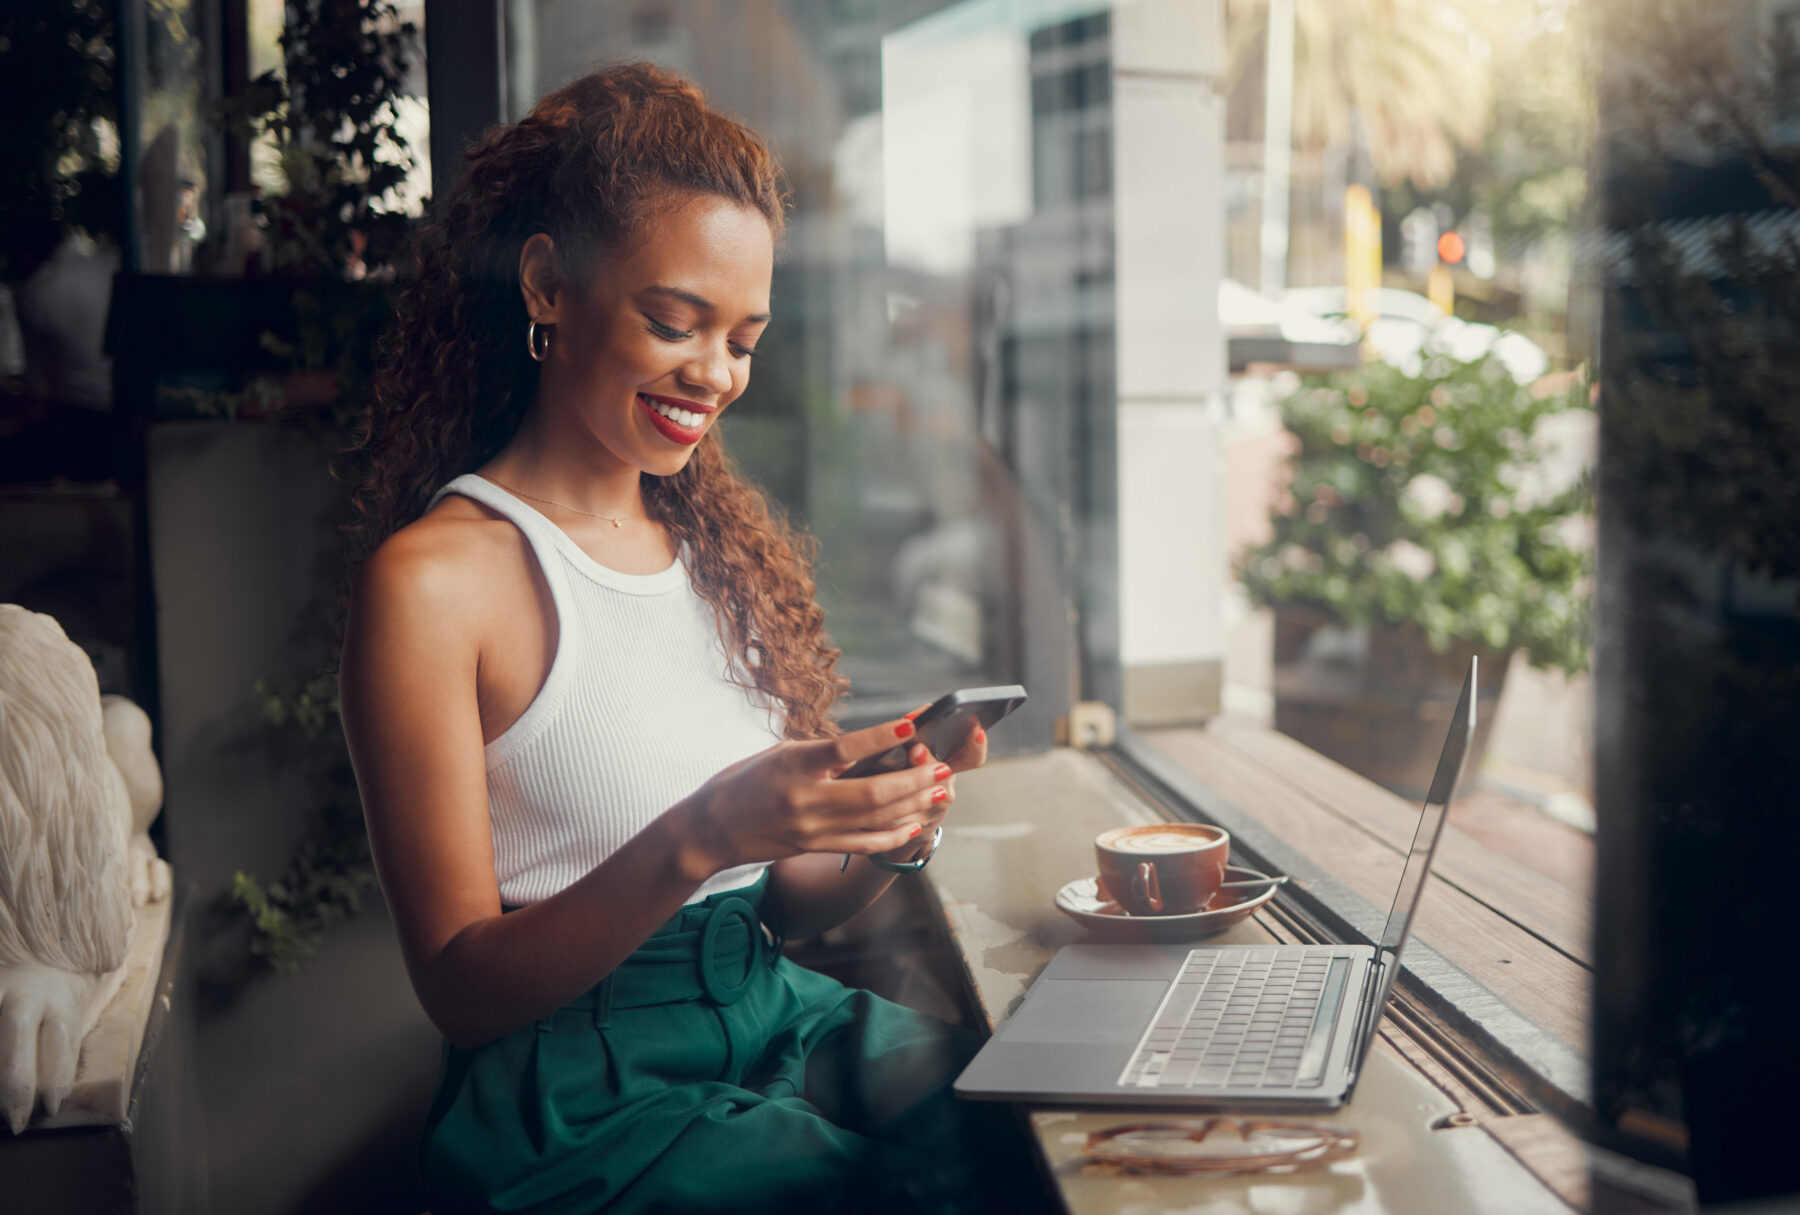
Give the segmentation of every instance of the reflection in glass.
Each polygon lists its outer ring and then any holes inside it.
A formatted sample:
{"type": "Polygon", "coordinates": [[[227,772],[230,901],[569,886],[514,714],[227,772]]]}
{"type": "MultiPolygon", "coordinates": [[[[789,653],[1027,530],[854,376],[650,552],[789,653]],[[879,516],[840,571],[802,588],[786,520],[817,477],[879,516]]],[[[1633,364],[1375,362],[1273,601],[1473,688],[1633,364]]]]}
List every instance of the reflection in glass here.
{"type": "Polygon", "coordinates": [[[646,58],[684,72],[773,143],[791,180],[794,212],[774,287],[775,322],[759,345],[753,385],[724,422],[727,446],[743,467],[819,539],[818,592],[853,688],[849,717],[912,707],[958,685],[1022,681],[1049,655],[1050,676],[1031,679],[1034,709],[1065,703],[1071,672],[1078,555],[1092,541],[1078,447],[1113,401],[1109,101],[1105,5],[1040,3],[782,4],[755,9],[690,0],[603,7],[514,0],[506,11],[509,116],[523,114],[536,97],[605,58],[646,58]]]}
{"type": "Polygon", "coordinates": [[[143,27],[142,91],[139,100],[138,231],[140,270],[150,273],[187,273],[192,270],[194,249],[207,233],[202,211],[206,190],[205,126],[201,110],[201,43],[192,0],[146,0],[143,27]]]}
{"type": "Polygon", "coordinates": [[[1792,4],[1721,6],[1692,0],[1596,4],[1602,38],[1600,254],[1606,291],[1601,366],[1600,560],[1597,673],[1599,856],[1594,1094],[1603,1132],[1628,1136],[1633,1150],[1686,1155],[1702,1205],[1800,1192],[1786,1120],[1759,1115],[1789,1107],[1800,1072],[1792,1025],[1800,987],[1783,928],[1792,917],[1793,859],[1800,851],[1800,746],[1800,268],[1800,129],[1793,120],[1792,4]]]}

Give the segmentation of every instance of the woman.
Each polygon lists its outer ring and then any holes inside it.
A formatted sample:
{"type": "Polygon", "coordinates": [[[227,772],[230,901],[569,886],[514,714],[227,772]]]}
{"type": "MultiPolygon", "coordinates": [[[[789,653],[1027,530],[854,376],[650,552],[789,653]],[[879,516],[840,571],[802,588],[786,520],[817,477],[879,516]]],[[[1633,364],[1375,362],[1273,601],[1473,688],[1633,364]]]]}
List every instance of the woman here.
{"type": "Polygon", "coordinates": [[[872,1209],[984,1209],[975,1175],[1008,1172],[989,1123],[948,1100],[948,1084],[972,1050],[966,1033],[779,960],[779,934],[812,935],[869,905],[932,834],[954,797],[952,775],[986,759],[983,735],[945,763],[915,742],[903,771],[841,782],[833,774],[912,735],[907,719],[840,734],[827,715],[841,687],[801,543],[729,465],[713,429],[747,385],[754,349],[770,317],[769,282],[785,204],[767,147],[679,78],[640,63],[593,74],[545,98],[523,122],[489,132],[422,248],[419,275],[386,342],[365,444],[373,472],[358,494],[374,550],[356,576],[342,662],[342,709],[377,866],[416,994],[447,1040],[440,1090],[428,1117],[421,1158],[433,1211],[872,1209]]]}

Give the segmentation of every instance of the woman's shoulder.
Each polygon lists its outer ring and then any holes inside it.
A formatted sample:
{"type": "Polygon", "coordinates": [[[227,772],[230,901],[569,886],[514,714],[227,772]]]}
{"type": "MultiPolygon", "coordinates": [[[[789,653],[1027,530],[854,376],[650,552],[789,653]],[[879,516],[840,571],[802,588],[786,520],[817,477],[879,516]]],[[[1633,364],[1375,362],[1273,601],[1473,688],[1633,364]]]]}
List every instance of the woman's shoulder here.
{"type": "Polygon", "coordinates": [[[355,594],[358,601],[377,599],[399,606],[436,610],[461,609],[482,605],[510,585],[530,586],[517,576],[529,573],[529,545],[516,526],[487,507],[457,494],[446,497],[419,519],[393,533],[371,554],[358,576],[355,594]]]}

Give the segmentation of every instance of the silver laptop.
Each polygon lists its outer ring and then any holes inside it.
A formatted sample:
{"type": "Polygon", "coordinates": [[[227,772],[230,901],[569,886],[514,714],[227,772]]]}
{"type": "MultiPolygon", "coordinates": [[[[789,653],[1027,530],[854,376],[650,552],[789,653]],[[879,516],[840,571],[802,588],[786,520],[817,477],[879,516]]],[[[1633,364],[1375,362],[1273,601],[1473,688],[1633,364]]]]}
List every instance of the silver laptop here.
{"type": "Polygon", "coordinates": [[[1248,1109],[1334,1109],[1350,1098],[1395,981],[1403,948],[1476,724],[1476,661],[1471,660],[1385,929],[1377,946],[1227,945],[1200,946],[1076,945],[1060,949],[1014,1012],[955,1081],[955,1093],[966,1098],[1061,1103],[1248,1109]]]}

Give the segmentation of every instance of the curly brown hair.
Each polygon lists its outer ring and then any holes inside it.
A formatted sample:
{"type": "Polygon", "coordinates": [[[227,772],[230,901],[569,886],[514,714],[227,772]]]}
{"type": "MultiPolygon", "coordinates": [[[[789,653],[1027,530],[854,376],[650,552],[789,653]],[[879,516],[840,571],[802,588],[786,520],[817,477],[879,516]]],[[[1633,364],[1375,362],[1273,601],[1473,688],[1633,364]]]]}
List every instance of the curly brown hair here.
{"type": "MultiPolygon", "coordinates": [[[[468,155],[466,170],[436,221],[424,227],[417,246],[417,276],[401,297],[398,316],[378,346],[374,392],[356,441],[367,471],[355,493],[355,560],[360,561],[396,530],[421,516],[439,486],[488,462],[513,438],[536,392],[539,371],[520,339],[528,321],[517,278],[521,247],[532,234],[548,233],[564,270],[576,276],[630,240],[657,208],[681,196],[716,195],[758,210],[780,240],[786,204],[779,167],[760,136],[709,106],[695,84],[651,64],[629,63],[592,73],[548,95],[520,123],[492,128],[468,155]]],[[[687,547],[687,564],[697,592],[712,605],[740,683],[785,705],[787,738],[836,735],[830,709],[847,683],[834,672],[839,653],[828,641],[811,571],[814,539],[791,528],[761,489],[743,480],[712,430],[679,473],[641,477],[647,514],[687,547]]]]}

